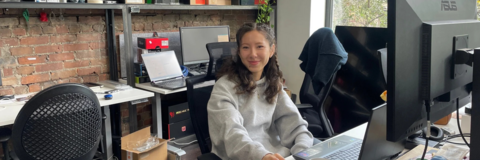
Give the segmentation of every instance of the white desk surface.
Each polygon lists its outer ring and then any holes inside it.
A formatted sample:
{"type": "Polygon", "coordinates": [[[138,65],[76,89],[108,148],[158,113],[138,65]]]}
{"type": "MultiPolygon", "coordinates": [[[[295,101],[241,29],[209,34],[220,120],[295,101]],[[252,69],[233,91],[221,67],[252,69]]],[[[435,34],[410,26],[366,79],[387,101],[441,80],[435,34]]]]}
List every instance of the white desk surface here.
{"type": "MultiPolygon", "coordinates": [[[[367,127],[367,123],[365,123],[363,124],[358,126],[347,131],[336,136],[335,137],[343,135],[345,135],[361,139],[364,139],[364,137],[367,127]]],[[[452,118],[447,125],[435,125],[441,128],[444,127],[448,127],[456,132],[456,134],[459,134],[457,122],[457,119],[453,118],[452,118]]],[[[465,114],[465,108],[463,107],[459,109],[459,114],[461,115],[465,114]]],[[[453,141],[459,143],[463,143],[462,139],[461,138],[457,138],[457,139],[451,141],[453,141]]],[[[292,155],[288,157],[286,157],[285,160],[295,160],[292,155]]],[[[465,138],[467,139],[468,142],[469,140],[469,138],[465,138]]]]}
{"type": "MultiPolygon", "coordinates": [[[[345,135],[361,139],[364,139],[364,137],[367,127],[367,123],[365,123],[363,124],[358,126],[340,134],[333,137],[331,138],[337,137],[343,135],[345,135]]],[[[284,159],[286,160],[296,160],[292,157],[294,156],[289,156],[284,159]]],[[[326,141],[320,143],[324,143],[328,141],[327,139],[326,141]]]]}
{"type": "MultiPolygon", "coordinates": [[[[104,100],[104,94],[97,94],[99,101],[101,106],[107,106],[140,99],[152,97],[154,96],[154,93],[138,89],[133,88],[131,89],[117,92],[112,94],[114,99],[108,100],[104,100]]],[[[19,102],[14,100],[9,103],[4,103],[7,101],[0,101],[0,126],[10,125],[14,123],[15,119],[19,112],[26,102],[19,102]]],[[[112,89],[103,87],[105,88],[93,88],[92,90],[96,92],[107,91],[112,89]]],[[[23,95],[16,95],[14,98],[25,97],[34,93],[30,93],[23,95]]]]}
{"type": "MultiPolygon", "coordinates": [[[[165,95],[181,92],[185,91],[188,89],[185,87],[174,90],[165,89],[157,87],[152,86],[149,82],[146,83],[139,83],[135,84],[135,87],[141,88],[146,90],[165,95]]],[[[215,84],[215,81],[213,80],[209,81],[208,81],[195,85],[195,87],[201,87],[213,85],[215,84]]],[[[119,82],[122,83],[126,84],[126,80],[122,79],[120,79],[119,82]]]]}

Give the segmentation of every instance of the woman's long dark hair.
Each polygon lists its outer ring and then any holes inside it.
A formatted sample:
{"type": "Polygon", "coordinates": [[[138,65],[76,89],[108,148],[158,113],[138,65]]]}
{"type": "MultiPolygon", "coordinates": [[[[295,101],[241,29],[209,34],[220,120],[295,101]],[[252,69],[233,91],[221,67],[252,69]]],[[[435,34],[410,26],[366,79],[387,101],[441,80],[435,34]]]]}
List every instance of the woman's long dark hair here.
{"type": "MultiPolygon", "coordinates": [[[[253,79],[252,74],[242,62],[239,55],[240,51],[240,46],[243,36],[248,32],[256,30],[264,35],[264,36],[269,42],[270,47],[273,47],[273,44],[275,44],[275,36],[273,31],[267,24],[261,24],[249,23],[243,25],[237,32],[236,36],[237,46],[238,46],[237,53],[232,59],[228,59],[222,66],[218,74],[217,73],[217,78],[227,75],[229,79],[236,83],[235,89],[237,94],[242,94],[247,93],[251,95],[256,87],[256,83],[253,79]]],[[[276,52],[269,60],[263,71],[263,75],[265,78],[268,85],[267,89],[265,91],[266,100],[271,104],[275,102],[275,96],[280,92],[282,88],[282,84],[281,82],[283,75],[279,68],[276,52]]]]}

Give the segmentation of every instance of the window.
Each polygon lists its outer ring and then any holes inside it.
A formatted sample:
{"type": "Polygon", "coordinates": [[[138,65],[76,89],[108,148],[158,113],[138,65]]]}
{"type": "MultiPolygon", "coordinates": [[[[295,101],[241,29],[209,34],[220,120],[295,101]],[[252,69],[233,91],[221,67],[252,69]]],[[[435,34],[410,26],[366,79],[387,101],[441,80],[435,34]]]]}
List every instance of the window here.
{"type": "Polygon", "coordinates": [[[333,17],[332,22],[333,24],[332,28],[338,25],[347,26],[375,27],[380,27],[387,28],[387,0],[333,0],[333,17]]]}
{"type": "MultiPolygon", "coordinates": [[[[332,25],[333,30],[337,25],[348,26],[375,27],[380,27],[387,28],[387,0],[329,0],[333,2],[332,25]]],[[[477,15],[479,21],[480,19],[480,0],[477,0],[477,15]]]]}
{"type": "Polygon", "coordinates": [[[477,0],[477,19],[480,20],[480,0],[477,0]]]}

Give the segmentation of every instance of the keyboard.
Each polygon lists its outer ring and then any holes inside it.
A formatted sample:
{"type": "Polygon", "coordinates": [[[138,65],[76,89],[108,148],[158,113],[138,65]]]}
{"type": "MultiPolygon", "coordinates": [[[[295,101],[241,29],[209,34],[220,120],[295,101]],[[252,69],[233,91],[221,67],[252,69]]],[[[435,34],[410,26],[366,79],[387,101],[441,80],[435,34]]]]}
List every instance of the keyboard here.
{"type": "Polygon", "coordinates": [[[152,83],[152,85],[157,86],[161,88],[172,89],[170,90],[181,88],[186,86],[185,79],[186,78],[180,78],[182,79],[177,79],[166,81],[161,82],[157,83],[152,83]]]}
{"type": "Polygon", "coordinates": [[[331,160],[349,160],[358,159],[361,149],[362,145],[362,141],[359,141],[355,142],[345,148],[339,150],[323,158],[325,158],[331,160]]]}

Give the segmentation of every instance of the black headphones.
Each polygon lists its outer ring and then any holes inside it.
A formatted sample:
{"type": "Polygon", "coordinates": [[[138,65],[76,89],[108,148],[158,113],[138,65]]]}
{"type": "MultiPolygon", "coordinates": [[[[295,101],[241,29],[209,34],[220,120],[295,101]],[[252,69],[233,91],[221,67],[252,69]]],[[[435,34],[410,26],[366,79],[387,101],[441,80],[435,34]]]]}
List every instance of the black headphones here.
{"type": "MultiPolygon", "coordinates": [[[[432,125],[430,127],[430,132],[431,134],[429,139],[432,140],[436,141],[440,141],[443,140],[444,136],[444,133],[442,129],[436,126],[432,125]]],[[[423,138],[426,138],[427,130],[426,126],[422,131],[422,134],[423,138]]]]}
{"type": "MultiPolygon", "coordinates": [[[[436,126],[432,125],[430,127],[430,132],[431,134],[429,139],[435,141],[439,141],[443,140],[444,136],[444,133],[442,129],[436,126]]],[[[426,139],[427,128],[426,127],[423,129],[418,131],[412,135],[411,135],[407,138],[411,139],[415,139],[413,138],[421,136],[426,139]]]]}

